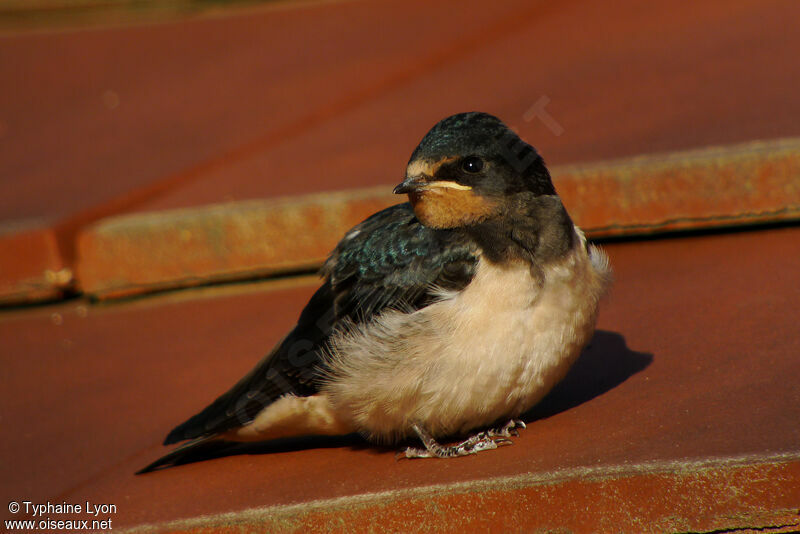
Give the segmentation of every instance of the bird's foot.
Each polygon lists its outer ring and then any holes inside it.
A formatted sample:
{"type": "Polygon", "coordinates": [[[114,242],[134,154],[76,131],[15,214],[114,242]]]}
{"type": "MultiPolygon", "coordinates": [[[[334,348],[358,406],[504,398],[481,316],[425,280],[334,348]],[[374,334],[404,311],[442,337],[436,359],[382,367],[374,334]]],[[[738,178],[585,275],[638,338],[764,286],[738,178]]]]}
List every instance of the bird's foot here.
{"type": "Polygon", "coordinates": [[[512,420],[502,427],[480,432],[457,444],[450,446],[444,446],[435,441],[433,437],[416,424],[412,427],[425,446],[424,449],[409,447],[399,453],[397,457],[414,458],[448,458],[476,454],[482,451],[495,449],[500,446],[513,444],[509,437],[519,435],[517,429],[526,427],[523,421],[517,420],[512,420]]]}

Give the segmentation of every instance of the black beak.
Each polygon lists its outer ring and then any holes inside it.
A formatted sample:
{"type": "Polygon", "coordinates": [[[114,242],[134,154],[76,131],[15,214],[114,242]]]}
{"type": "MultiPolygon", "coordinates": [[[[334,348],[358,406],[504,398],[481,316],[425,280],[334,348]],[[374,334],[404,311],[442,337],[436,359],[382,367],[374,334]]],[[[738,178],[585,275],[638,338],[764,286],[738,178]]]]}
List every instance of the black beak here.
{"type": "Polygon", "coordinates": [[[424,182],[420,177],[407,177],[404,181],[395,187],[393,191],[394,194],[407,194],[412,192],[419,191],[424,182]]]}

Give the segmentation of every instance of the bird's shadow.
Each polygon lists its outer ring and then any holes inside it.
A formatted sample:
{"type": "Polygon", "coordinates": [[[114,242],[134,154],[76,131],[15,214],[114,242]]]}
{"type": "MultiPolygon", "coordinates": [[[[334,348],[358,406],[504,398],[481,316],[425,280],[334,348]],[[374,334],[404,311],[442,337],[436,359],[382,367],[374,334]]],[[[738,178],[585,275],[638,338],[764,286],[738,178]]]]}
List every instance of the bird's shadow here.
{"type": "MultiPolygon", "coordinates": [[[[539,403],[520,418],[527,422],[549,417],[583,404],[613,389],[635,374],[645,369],[653,360],[652,354],[633,351],[628,348],[624,336],[614,332],[598,330],[564,379],[539,403]]],[[[270,454],[308,449],[349,447],[353,449],[369,449],[379,453],[399,450],[399,447],[374,446],[356,433],[342,436],[313,436],[278,439],[270,441],[253,443],[211,442],[189,452],[170,465],[175,466],[210,459],[243,454],[270,454]]],[[[403,445],[420,446],[415,442],[410,440],[403,445]]]]}
{"type": "Polygon", "coordinates": [[[523,414],[522,419],[527,422],[549,417],[578,406],[595,398],[617,387],[633,375],[642,371],[652,363],[653,355],[649,353],[637,352],[629,349],[624,337],[618,333],[598,329],[592,339],[564,379],[532,409],[523,414]]]}

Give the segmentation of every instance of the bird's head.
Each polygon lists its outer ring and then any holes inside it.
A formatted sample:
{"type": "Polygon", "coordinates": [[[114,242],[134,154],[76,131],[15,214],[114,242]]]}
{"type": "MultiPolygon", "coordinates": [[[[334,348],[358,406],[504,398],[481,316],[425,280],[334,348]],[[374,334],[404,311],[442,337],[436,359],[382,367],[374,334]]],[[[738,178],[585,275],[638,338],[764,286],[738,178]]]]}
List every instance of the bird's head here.
{"type": "Polygon", "coordinates": [[[543,161],[534,148],[523,141],[499,119],[486,113],[470,112],[453,115],[440,121],[427,133],[413,153],[407,166],[405,180],[394,189],[395,193],[408,195],[417,217],[424,225],[435,228],[451,228],[471,225],[491,218],[503,216],[516,194],[554,195],[555,191],[543,161]]]}

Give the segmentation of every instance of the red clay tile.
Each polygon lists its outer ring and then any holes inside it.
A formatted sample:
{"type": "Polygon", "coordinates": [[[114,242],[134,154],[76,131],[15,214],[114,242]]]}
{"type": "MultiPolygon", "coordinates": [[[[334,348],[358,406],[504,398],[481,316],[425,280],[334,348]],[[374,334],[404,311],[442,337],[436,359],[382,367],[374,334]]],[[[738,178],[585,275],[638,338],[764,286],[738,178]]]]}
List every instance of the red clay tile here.
{"type": "Polygon", "coordinates": [[[800,138],[715,147],[661,155],[645,156],[603,163],[554,169],[554,182],[573,218],[594,237],[649,234],[682,229],[709,228],[794,220],[800,219],[800,138]]]}
{"type": "Polygon", "coordinates": [[[721,531],[791,533],[800,530],[800,512],[795,508],[800,496],[800,462],[777,457],[771,461],[751,463],[734,461],[655,463],[611,469],[580,469],[555,473],[549,476],[511,477],[447,486],[437,486],[414,492],[394,492],[291,506],[255,509],[242,513],[178,521],[157,526],[153,530],[163,532],[219,533],[224,532],[335,532],[352,533],[417,531],[432,532],[567,532],[582,533],[605,532],[716,532],[721,531]]]}

